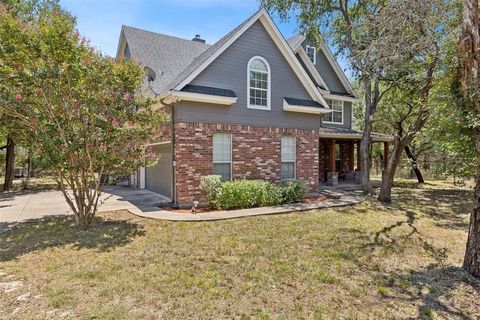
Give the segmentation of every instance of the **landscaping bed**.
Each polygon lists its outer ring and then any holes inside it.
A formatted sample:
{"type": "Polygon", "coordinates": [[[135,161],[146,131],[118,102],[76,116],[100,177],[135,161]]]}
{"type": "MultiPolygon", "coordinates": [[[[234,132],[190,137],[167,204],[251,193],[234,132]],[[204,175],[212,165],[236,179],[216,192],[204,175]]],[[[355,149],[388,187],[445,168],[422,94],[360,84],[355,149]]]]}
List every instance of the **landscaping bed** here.
{"type": "MultiPolygon", "coordinates": [[[[325,201],[329,199],[329,198],[323,195],[317,195],[319,196],[307,197],[306,197],[302,199],[297,203],[313,203],[325,201]]],[[[160,208],[163,210],[171,212],[178,213],[193,214],[193,213],[192,209],[179,209],[173,208],[170,206],[161,206],[160,208]]],[[[196,213],[206,213],[211,212],[222,211],[224,210],[212,208],[211,206],[207,206],[205,207],[200,207],[196,208],[196,213]]],[[[230,209],[233,210],[235,209],[230,209]]]]}

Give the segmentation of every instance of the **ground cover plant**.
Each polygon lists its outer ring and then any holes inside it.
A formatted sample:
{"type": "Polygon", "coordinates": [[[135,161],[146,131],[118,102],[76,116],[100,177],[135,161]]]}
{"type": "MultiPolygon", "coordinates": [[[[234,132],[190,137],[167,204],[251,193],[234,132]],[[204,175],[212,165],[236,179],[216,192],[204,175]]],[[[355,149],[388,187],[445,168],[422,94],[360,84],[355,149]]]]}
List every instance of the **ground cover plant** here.
{"type": "Polygon", "coordinates": [[[20,281],[21,285],[15,291],[0,293],[0,319],[177,319],[405,319],[477,319],[480,315],[480,282],[472,278],[461,268],[466,240],[472,192],[468,189],[454,188],[447,183],[426,183],[422,188],[408,181],[401,181],[393,190],[393,205],[385,206],[374,200],[348,207],[214,222],[178,223],[139,218],[126,212],[106,213],[95,219],[88,231],[75,231],[73,219],[57,219],[25,225],[0,235],[0,283],[20,281]]]}

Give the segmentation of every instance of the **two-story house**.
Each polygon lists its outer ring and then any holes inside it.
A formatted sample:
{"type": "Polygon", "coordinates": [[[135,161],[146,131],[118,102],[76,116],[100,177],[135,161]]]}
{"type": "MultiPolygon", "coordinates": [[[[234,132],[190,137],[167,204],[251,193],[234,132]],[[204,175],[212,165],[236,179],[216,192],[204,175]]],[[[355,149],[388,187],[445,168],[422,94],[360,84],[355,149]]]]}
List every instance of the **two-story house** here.
{"type": "MultiPolygon", "coordinates": [[[[359,145],[361,132],[352,130],[352,104],[357,98],[347,78],[329,49],[324,43],[316,45],[297,35],[287,40],[283,37],[267,12],[261,9],[214,44],[209,45],[197,35],[191,41],[125,26],[122,27],[117,55],[117,59],[132,58],[140,62],[147,72],[147,92],[156,96],[160,106],[170,114],[170,124],[158,129],[161,137],[150,145],[161,158],[155,166],[144,168],[135,174],[136,186],[153,190],[170,198],[172,202],[181,206],[191,205],[194,200],[202,201],[204,197],[198,186],[203,175],[220,174],[224,180],[239,179],[265,179],[276,183],[284,179],[296,179],[304,181],[310,191],[316,191],[321,183],[335,184],[339,180],[354,182],[360,168],[354,152],[359,145]]],[[[388,141],[387,136],[373,135],[374,141],[388,141]]]]}

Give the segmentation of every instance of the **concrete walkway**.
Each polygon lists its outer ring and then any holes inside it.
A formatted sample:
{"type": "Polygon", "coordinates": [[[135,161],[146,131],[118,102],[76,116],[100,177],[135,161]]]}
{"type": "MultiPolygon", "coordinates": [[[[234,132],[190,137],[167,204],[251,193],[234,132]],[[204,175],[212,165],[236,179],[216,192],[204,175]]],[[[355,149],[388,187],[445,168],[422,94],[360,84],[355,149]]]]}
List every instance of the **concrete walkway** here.
{"type": "Polygon", "coordinates": [[[345,206],[357,204],[363,200],[359,197],[344,195],[341,198],[309,203],[300,203],[265,207],[246,209],[222,211],[216,211],[196,214],[186,213],[177,213],[165,210],[145,211],[139,213],[131,212],[142,217],[156,219],[172,221],[210,221],[232,219],[244,217],[264,215],[283,214],[292,212],[345,206]]]}
{"type": "MultiPolygon", "coordinates": [[[[0,232],[4,231],[18,223],[34,221],[40,219],[69,215],[73,214],[60,191],[41,191],[43,192],[19,193],[6,193],[0,194],[0,232]]],[[[169,200],[161,195],[147,190],[136,190],[131,188],[118,186],[107,187],[100,198],[99,212],[122,210],[128,210],[136,215],[144,211],[159,210],[158,206],[164,203],[168,203],[169,200]]]]}
{"type": "MultiPolygon", "coordinates": [[[[362,201],[362,198],[348,195],[344,195],[340,198],[313,203],[304,203],[267,207],[238,210],[222,211],[195,214],[185,213],[177,213],[160,209],[159,206],[170,201],[161,195],[148,190],[137,190],[126,187],[115,186],[107,188],[100,198],[99,212],[122,210],[127,210],[136,215],[147,218],[174,221],[209,221],[229,219],[251,216],[279,214],[292,212],[343,206],[356,204],[362,201]]],[[[60,191],[45,191],[43,192],[21,193],[14,193],[0,194],[0,233],[19,223],[59,216],[71,215],[72,212],[60,191]]]]}

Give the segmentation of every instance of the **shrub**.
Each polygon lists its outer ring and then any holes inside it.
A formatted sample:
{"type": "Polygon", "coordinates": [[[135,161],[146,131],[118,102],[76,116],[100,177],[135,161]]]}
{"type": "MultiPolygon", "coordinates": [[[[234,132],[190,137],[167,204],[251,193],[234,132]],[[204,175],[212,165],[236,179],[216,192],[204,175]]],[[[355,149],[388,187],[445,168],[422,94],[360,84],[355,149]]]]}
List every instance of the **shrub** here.
{"type": "Polygon", "coordinates": [[[282,201],[281,193],[278,187],[269,182],[260,180],[239,180],[233,181],[226,182],[222,185],[221,190],[215,204],[216,207],[223,209],[234,209],[247,208],[280,204],[282,201]]]}
{"type": "Polygon", "coordinates": [[[291,203],[300,201],[303,197],[305,193],[305,185],[300,181],[286,181],[282,182],[281,186],[277,186],[267,181],[259,180],[243,180],[229,181],[222,183],[221,176],[215,175],[210,175],[201,178],[200,189],[205,193],[208,202],[213,208],[222,209],[237,209],[276,205],[284,203],[291,203]]]}
{"type": "Polygon", "coordinates": [[[280,189],[283,203],[293,203],[298,202],[304,197],[305,193],[305,186],[303,182],[298,180],[287,180],[281,182],[280,189]]]}
{"type": "Polygon", "coordinates": [[[222,188],[222,184],[221,177],[220,175],[208,175],[210,176],[205,176],[201,178],[200,187],[201,190],[205,193],[208,203],[214,207],[216,207],[216,202],[220,193],[222,188]]]}

